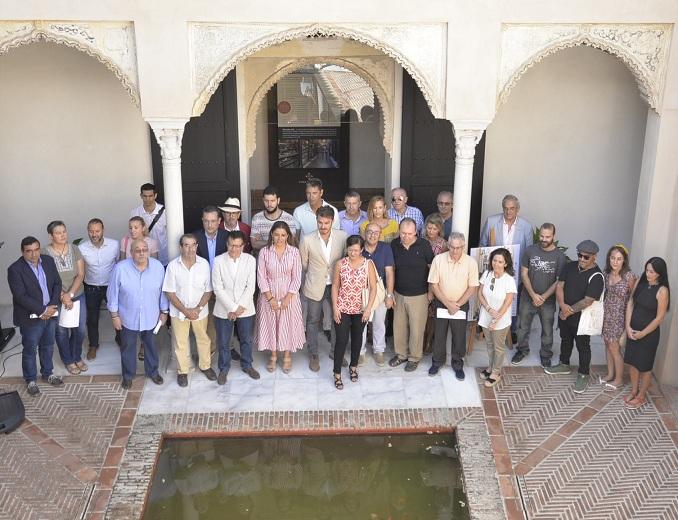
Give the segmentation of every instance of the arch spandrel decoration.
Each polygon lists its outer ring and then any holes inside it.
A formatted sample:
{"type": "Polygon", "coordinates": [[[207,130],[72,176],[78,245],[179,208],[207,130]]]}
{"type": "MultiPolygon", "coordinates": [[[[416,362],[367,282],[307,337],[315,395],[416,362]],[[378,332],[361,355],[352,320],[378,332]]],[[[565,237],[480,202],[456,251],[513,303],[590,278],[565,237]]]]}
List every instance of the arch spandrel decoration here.
{"type": "Polygon", "coordinates": [[[138,84],[138,76],[134,27],[132,22],[16,21],[2,21],[0,25],[0,56],[15,47],[42,41],[50,42],[75,48],[97,59],[113,72],[130,96],[135,106],[140,107],[140,100],[138,84]]]}
{"type": "Polygon", "coordinates": [[[546,57],[562,49],[585,45],[606,51],[620,59],[629,69],[636,79],[641,95],[652,109],[659,111],[663,92],[667,68],[672,28],[670,24],[508,24],[503,26],[501,66],[498,87],[497,108],[505,102],[516,83],[527,70],[546,57]]]}
{"type": "Polygon", "coordinates": [[[388,155],[392,156],[393,132],[393,115],[392,111],[394,92],[394,78],[395,70],[394,63],[391,59],[384,57],[351,57],[343,58],[316,56],[302,59],[294,58],[280,59],[275,67],[275,72],[264,79],[245,68],[246,84],[247,119],[246,144],[247,156],[251,158],[256,148],[256,124],[257,114],[263,100],[272,87],[284,77],[305,66],[317,63],[323,63],[336,65],[346,68],[366,81],[379,100],[382,115],[381,124],[382,143],[388,155]],[[253,87],[252,91],[247,90],[249,86],[253,87]]]}
{"type": "Polygon", "coordinates": [[[230,24],[192,23],[190,32],[192,69],[192,88],[195,98],[192,115],[199,116],[204,110],[210,98],[226,75],[241,61],[263,49],[292,40],[310,37],[337,37],[359,42],[378,50],[397,61],[413,78],[422,92],[434,116],[438,118],[445,118],[445,103],[447,28],[445,23],[395,24],[387,25],[350,23],[338,25],[332,24],[290,25],[282,24],[230,24]]]}

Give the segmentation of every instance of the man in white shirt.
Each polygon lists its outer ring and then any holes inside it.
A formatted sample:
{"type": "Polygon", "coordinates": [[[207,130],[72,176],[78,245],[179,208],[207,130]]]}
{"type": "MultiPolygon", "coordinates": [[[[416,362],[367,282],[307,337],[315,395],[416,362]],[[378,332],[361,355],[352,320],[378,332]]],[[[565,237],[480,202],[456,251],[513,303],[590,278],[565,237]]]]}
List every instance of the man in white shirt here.
{"type": "Polygon", "coordinates": [[[318,229],[316,217],[316,213],[319,208],[323,206],[328,206],[334,211],[334,215],[332,224],[332,228],[336,229],[340,229],[340,223],[337,209],[322,199],[324,193],[322,180],[311,178],[306,183],[306,189],[305,191],[307,202],[295,208],[293,214],[296,224],[298,239],[302,239],[307,235],[313,233],[318,229]]]}
{"type": "Polygon", "coordinates": [[[210,339],[207,333],[208,311],[208,302],[212,294],[211,276],[209,262],[197,255],[197,239],[191,234],[184,234],[180,240],[181,255],[168,264],[163,284],[163,289],[169,302],[172,325],[171,329],[174,342],[178,368],[177,384],[185,388],[188,384],[188,373],[190,366],[190,350],[189,333],[191,329],[195,335],[199,359],[199,368],[210,381],[218,379],[211,365],[210,339]]]}
{"type": "MultiPolygon", "coordinates": [[[[101,304],[106,298],[106,293],[111,273],[118,259],[119,253],[119,245],[118,241],[104,236],[104,224],[99,218],[93,218],[88,222],[87,229],[89,239],[79,244],[79,248],[84,260],[85,266],[84,289],[87,314],[86,322],[89,345],[87,360],[95,360],[99,346],[99,332],[98,328],[101,304]]],[[[121,345],[120,333],[116,331],[115,338],[116,344],[121,345]]]]}
{"type": "Polygon", "coordinates": [[[212,279],[216,302],[214,309],[219,355],[219,375],[217,381],[220,386],[226,383],[231,361],[230,343],[233,329],[237,328],[240,345],[240,367],[251,379],[259,379],[260,375],[252,366],[252,338],[255,315],[255,310],[253,298],[256,284],[256,262],[253,256],[243,252],[245,245],[245,234],[238,230],[229,232],[227,253],[215,257],[212,279]]]}
{"type": "Polygon", "coordinates": [[[140,196],[142,200],[142,205],[133,209],[130,213],[130,217],[140,216],[145,221],[148,229],[149,236],[158,241],[158,260],[166,267],[169,261],[168,252],[167,225],[165,210],[163,205],[156,202],[157,196],[157,191],[154,185],[150,183],[144,183],[140,189],[140,196]]]}

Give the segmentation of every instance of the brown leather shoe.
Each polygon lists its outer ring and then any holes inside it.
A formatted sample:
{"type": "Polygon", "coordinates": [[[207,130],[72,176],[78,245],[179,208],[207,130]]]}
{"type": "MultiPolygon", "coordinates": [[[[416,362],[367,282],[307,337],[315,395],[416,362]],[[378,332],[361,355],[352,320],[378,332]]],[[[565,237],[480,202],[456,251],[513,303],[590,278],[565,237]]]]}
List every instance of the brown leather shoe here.
{"type": "Polygon", "coordinates": [[[317,354],[311,354],[310,356],[309,365],[309,369],[315,372],[318,372],[320,367],[319,362],[319,358],[317,354]]]}
{"type": "Polygon", "coordinates": [[[86,358],[89,361],[96,359],[97,353],[97,347],[94,347],[90,346],[87,353],[86,358]]]}

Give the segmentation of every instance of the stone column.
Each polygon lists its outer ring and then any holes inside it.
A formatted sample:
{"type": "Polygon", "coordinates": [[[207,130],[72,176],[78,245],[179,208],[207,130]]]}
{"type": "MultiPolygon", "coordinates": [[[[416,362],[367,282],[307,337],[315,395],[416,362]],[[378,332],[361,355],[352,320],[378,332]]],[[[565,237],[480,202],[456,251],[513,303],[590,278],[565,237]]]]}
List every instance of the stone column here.
{"type": "Polygon", "coordinates": [[[181,171],[181,145],[185,124],[189,119],[176,119],[172,120],[156,120],[148,121],[153,131],[161,151],[162,160],[165,210],[167,222],[168,250],[170,260],[179,255],[179,239],[184,232],[183,199],[183,193],[181,171]]]}
{"type": "Polygon", "coordinates": [[[453,194],[453,215],[452,226],[453,230],[464,234],[468,243],[469,239],[468,235],[469,231],[471,203],[474,158],[476,146],[480,140],[488,122],[470,121],[453,122],[455,141],[455,170],[453,194]]]}

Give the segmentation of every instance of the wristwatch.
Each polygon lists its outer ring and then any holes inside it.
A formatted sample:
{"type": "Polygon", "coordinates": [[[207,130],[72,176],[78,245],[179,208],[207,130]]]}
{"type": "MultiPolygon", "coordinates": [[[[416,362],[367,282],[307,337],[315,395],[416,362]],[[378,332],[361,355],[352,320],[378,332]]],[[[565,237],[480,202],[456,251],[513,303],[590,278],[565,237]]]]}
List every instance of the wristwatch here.
{"type": "Polygon", "coordinates": [[[389,293],[385,296],[388,298],[392,298],[391,299],[393,298],[393,294],[389,293]]]}
{"type": "Polygon", "coordinates": [[[69,296],[72,300],[75,296],[73,292],[70,292],[69,295],[69,296]]]}
{"type": "Polygon", "coordinates": [[[204,309],[204,305],[202,305],[198,307],[200,312],[201,311],[204,309]]]}

